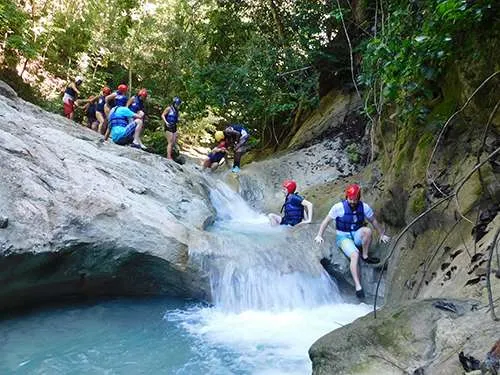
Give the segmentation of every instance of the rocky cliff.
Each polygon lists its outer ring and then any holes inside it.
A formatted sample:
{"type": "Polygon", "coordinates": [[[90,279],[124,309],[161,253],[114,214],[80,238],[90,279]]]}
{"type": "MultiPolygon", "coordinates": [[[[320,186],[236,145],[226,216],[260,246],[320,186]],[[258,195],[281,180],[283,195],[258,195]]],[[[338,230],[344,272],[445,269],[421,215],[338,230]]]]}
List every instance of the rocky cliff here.
{"type": "Polygon", "coordinates": [[[0,215],[2,223],[0,230],[0,310],[67,296],[167,294],[186,297],[209,298],[207,279],[189,262],[188,252],[191,243],[199,239],[205,226],[213,220],[214,212],[209,201],[206,185],[202,177],[194,167],[178,165],[163,158],[129,148],[101,142],[97,134],[57,115],[48,113],[22,100],[8,86],[1,84],[0,89],[0,167],[2,180],[0,186],[0,215]]]}

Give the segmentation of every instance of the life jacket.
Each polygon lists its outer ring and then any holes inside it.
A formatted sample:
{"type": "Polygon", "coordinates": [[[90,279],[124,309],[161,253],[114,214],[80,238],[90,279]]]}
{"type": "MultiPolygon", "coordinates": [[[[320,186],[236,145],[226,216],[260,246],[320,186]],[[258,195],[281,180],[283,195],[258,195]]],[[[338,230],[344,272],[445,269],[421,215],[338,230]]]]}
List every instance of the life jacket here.
{"type": "Polygon", "coordinates": [[[231,125],[232,129],[238,132],[243,136],[247,134],[249,134],[247,129],[241,125],[237,124],[233,124],[235,125],[231,125]]]}
{"type": "Polygon", "coordinates": [[[137,95],[136,94],[133,98],[133,102],[129,105],[129,109],[135,113],[136,113],[139,111],[144,111],[144,103],[141,98],[137,95]]]}
{"type": "Polygon", "coordinates": [[[125,116],[121,116],[116,114],[116,110],[120,107],[114,107],[111,111],[109,117],[109,127],[112,128],[116,126],[125,127],[128,125],[129,121],[129,117],[125,116]]]}
{"type": "Polygon", "coordinates": [[[173,125],[177,124],[179,115],[178,116],[178,112],[173,105],[171,105],[166,117],[166,121],[170,124],[173,125]]]}
{"type": "Polygon", "coordinates": [[[118,91],[115,93],[117,94],[115,97],[115,106],[126,106],[128,99],[128,97],[127,96],[123,94],[118,91]]]}
{"type": "Polygon", "coordinates": [[[88,117],[95,118],[96,116],[96,104],[94,103],[90,103],[87,108],[86,113],[88,117]]]}
{"type": "Polygon", "coordinates": [[[304,214],[304,206],[302,205],[303,197],[296,193],[287,194],[285,201],[282,207],[281,211],[282,213],[284,209],[284,215],[282,221],[287,224],[295,225],[302,221],[304,214]]]}
{"type": "Polygon", "coordinates": [[[347,232],[352,232],[357,230],[363,226],[365,219],[363,203],[359,200],[357,207],[353,210],[349,204],[347,200],[343,200],[344,216],[336,218],[336,229],[340,231],[347,232]]]}
{"type": "Polygon", "coordinates": [[[75,100],[77,96],[77,94],[75,90],[70,86],[67,86],[64,93],[71,97],[73,101],[74,100],[75,100]]]}
{"type": "Polygon", "coordinates": [[[97,103],[96,110],[100,112],[104,113],[105,100],[105,96],[99,96],[97,103]]]}

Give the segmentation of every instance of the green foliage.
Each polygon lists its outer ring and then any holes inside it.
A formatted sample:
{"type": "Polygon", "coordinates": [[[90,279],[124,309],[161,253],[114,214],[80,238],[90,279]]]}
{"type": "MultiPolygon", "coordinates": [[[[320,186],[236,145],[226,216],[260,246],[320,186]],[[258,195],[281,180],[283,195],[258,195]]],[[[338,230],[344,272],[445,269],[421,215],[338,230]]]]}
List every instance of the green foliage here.
{"type": "Polygon", "coordinates": [[[357,144],[353,143],[348,145],[345,149],[345,151],[347,155],[350,162],[355,164],[360,162],[360,152],[359,147],[357,144]]]}
{"type": "Polygon", "coordinates": [[[29,27],[28,19],[28,14],[21,9],[17,7],[15,3],[9,0],[0,0],[0,34],[3,41],[0,45],[0,50],[4,56],[4,64],[10,68],[14,67],[18,60],[19,56],[23,55],[30,58],[35,56],[37,50],[33,39],[32,32],[29,27]]]}
{"type": "MultiPolygon", "coordinates": [[[[490,18],[495,14],[495,0],[470,1],[462,0],[423,0],[417,2],[395,1],[390,3],[386,22],[375,38],[367,40],[362,50],[363,54],[362,74],[358,78],[360,83],[366,87],[380,89],[386,102],[397,104],[400,118],[404,123],[422,123],[427,119],[432,101],[441,94],[436,90],[436,83],[446,68],[463,50],[462,42],[465,35],[481,27],[487,26],[490,18]]],[[[374,111],[373,106],[369,111],[374,111]]]]}

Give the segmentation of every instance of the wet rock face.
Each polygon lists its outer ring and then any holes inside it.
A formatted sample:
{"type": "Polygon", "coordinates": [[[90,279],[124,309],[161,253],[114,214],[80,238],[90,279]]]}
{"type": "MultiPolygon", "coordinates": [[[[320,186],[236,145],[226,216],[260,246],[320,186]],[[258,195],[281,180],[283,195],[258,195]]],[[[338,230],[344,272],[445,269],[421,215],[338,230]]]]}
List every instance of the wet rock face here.
{"type": "Polygon", "coordinates": [[[207,297],[207,283],[189,263],[188,251],[191,242],[213,218],[214,212],[209,202],[204,180],[193,167],[178,165],[163,158],[127,147],[102,143],[98,134],[60,116],[48,113],[18,98],[10,88],[2,83],[0,87],[0,169],[2,173],[0,192],[0,310],[40,300],[48,300],[66,295],[125,294],[167,294],[190,297],[207,297]]]}
{"type": "Polygon", "coordinates": [[[312,361],[313,375],[339,374],[423,374],[458,374],[463,372],[462,366],[458,359],[458,355],[461,350],[482,359],[491,347],[492,342],[500,333],[498,323],[489,319],[484,309],[479,309],[479,302],[447,299],[433,299],[413,302],[402,306],[386,308],[378,312],[375,320],[372,314],[357,320],[352,324],[340,328],[324,336],[314,343],[308,352],[312,361]]]}

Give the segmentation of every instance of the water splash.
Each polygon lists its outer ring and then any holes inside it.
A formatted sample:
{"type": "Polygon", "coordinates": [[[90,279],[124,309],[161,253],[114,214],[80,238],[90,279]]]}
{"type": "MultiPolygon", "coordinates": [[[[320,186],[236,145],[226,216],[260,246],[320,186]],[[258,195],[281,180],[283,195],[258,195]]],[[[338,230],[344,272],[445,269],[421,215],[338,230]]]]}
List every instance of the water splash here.
{"type": "MultiPolygon", "coordinates": [[[[216,308],[229,312],[241,312],[247,310],[279,311],[311,308],[322,305],[341,302],[337,286],[320,264],[317,252],[313,250],[312,239],[306,231],[288,227],[271,227],[266,216],[253,210],[241,197],[220,181],[212,181],[210,188],[210,196],[218,217],[215,224],[210,230],[214,238],[209,254],[205,253],[200,258],[203,269],[209,274],[213,301],[216,308]]],[[[196,248],[192,255],[196,257],[196,248]]]]}

